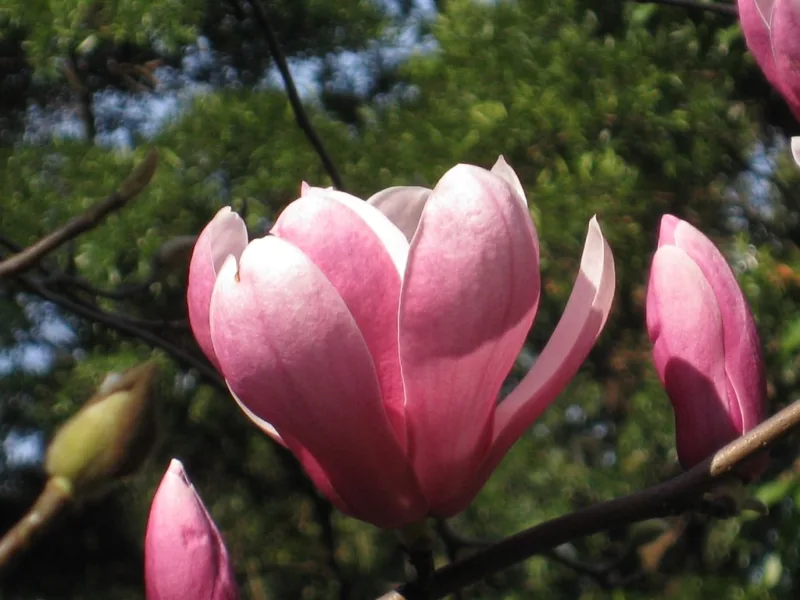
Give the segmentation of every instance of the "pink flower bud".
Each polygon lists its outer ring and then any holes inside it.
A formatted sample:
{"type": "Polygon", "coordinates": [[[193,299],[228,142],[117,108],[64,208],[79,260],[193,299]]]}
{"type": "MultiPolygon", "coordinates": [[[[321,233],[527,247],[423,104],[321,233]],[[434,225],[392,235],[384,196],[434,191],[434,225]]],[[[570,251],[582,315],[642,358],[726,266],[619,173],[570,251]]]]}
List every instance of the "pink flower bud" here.
{"type": "Polygon", "coordinates": [[[761,422],[765,411],[766,385],[760,343],[751,311],[733,273],[714,244],[693,226],[669,214],[662,219],[657,251],[652,262],[646,305],[647,330],[652,341],[655,367],[672,403],[675,414],[678,456],[684,468],[690,468],[761,422]]]}
{"type": "Polygon", "coordinates": [[[428,515],[449,516],[465,508],[515,441],[547,407],[574,375],[604,326],[615,290],[613,257],[595,219],[591,221],[578,279],[565,311],[551,339],[522,383],[498,405],[497,395],[522,346],[535,315],[540,291],[538,242],[521,183],[502,157],[491,171],[460,164],[446,173],[434,189],[399,187],[383,190],[365,202],[339,191],[303,186],[300,198],[285,208],[268,236],[249,242],[242,219],[225,207],[198,237],[190,268],[188,299],[192,328],[202,349],[221,371],[242,408],[263,430],[294,453],[318,487],[345,513],[385,528],[404,527],[428,515]]]}
{"type": "Polygon", "coordinates": [[[767,79],[783,96],[796,116],[800,119],[800,0],[738,0],[738,5],[740,20],[747,44],[767,79]]]}
{"type": "Polygon", "coordinates": [[[145,539],[145,574],[146,594],[147,600],[237,600],[238,591],[225,546],[220,534],[203,503],[188,479],[180,461],[173,459],[153,499],[145,539]]]}

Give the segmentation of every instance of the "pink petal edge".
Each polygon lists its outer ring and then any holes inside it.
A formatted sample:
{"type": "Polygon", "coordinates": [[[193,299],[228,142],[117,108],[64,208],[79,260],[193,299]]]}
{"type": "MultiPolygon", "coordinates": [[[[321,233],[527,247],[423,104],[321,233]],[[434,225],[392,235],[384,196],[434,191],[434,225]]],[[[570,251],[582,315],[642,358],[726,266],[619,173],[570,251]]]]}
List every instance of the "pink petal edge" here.
{"type": "Polygon", "coordinates": [[[248,242],[248,233],[243,220],[229,207],[223,207],[206,226],[197,238],[190,262],[187,295],[188,316],[196,340],[206,356],[219,371],[219,366],[211,340],[209,316],[211,298],[218,270],[229,254],[239,259],[248,242]]]}

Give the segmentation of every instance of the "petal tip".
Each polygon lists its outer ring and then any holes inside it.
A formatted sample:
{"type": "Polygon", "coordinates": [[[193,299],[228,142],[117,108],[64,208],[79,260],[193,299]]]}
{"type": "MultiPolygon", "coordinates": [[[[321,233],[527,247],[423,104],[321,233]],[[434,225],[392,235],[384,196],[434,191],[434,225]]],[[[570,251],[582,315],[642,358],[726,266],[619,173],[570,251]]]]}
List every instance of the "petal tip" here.
{"type": "Polygon", "coordinates": [[[185,471],[184,467],[182,463],[179,459],[172,458],[168,467],[167,472],[176,475],[183,476],[185,475],[185,471]]]}

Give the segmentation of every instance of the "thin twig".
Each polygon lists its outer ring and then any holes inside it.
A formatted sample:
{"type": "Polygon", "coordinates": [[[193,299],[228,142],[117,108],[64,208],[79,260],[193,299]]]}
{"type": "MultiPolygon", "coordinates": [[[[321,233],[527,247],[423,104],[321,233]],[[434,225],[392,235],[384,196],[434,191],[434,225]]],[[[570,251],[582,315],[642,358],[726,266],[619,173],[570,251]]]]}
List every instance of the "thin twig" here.
{"type": "Polygon", "coordinates": [[[712,12],[729,16],[738,16],[737,6],[733,4],[714,2],[705,2],[701,0],[633,0],[634,2],[642,4],[656,4],[668,6],[712,12]]]}
{"type": "MultiPolygon", "coordinates": [[[[715,454],[690,470],[668,481],[620,498],[596,504],[535,526],[490,546],[456,563],[443,567],[434,573],[424,597],[435,599],[482,580],[489,575],[522,561],[536,554],[541,554],[570,541],[617,527],[648,519],[661,518],[685,511],[695,505],[704,492],[723,481],[742,463],[762,451],[800,425],[800,400],[797,400],[747,434],[730,443],[715,454]]],[[[418,600],[423,597],[411,582],[384,596],[380,600],[418,600]]]]}
{"type": "Polygon", "coordinates": [[[33,278],[23,276],[18,279],[23,286],[34,294],[81,317],[101,324],[109,328],[141,340],[168,353],[179,363],[186,367],[194,369],[205,379],[221,390],[227,391],[227,387],[215,369],[201,359],[159,336],[147,330],[132,324],[124,319],[96,308],[86,306],[51,290],[33,278]]]}
{"type": "MultiPolygon", "coordinates": [[[[581,561],[567,553],[559,546],[543,553],[544,556],[566,567],[579,574],[590,577],[601,587],[607,590],[612,588],[618,581],[616,570],[618,569],[622,561],[621,559],[612,560],[601,564],[595,564],[581,561]]],[[[627,558],[624,553],[621,558],[627,558]]]]}
{"type": "Polygon", "coordinates": [[[112,300],[124,300],[143,293],[148,290],[149,286],[154,282],[150,279],[144,281],[122,286],[114,289],[106,289],[93,286],[88,281],[81,277],[68,275],[62,272],[58,272],[47,278],[46,283],[49,286],[53,285],[74,288],[92,295],[112,300]]]}
{"type": "Polygon", "coordinates": [[[24,250],[0,262],[0,278],[18,274],[37,264],[44,256],[80,234],[95,227],[109,214],[122,208],[142,191],[151,180],[157,165],[157,153],[154,148],[147,155],[143,161],[135,167],[119,188],[102,201],[47,235],[24,250]]]}
{"type": "Polygon", "coordinates": [[[340,190],[345,191],[344,184],[336,167],[326,150],[320,138],[313,127],[303,106],[292,77],[285,57],[266,11],[259,0],[247,0],[253,10],[257,23],[261,30],[271,55],[276,64],[284,84],[297,124],[303,131],[318,155],[324,167],[335,187],[340,190]]]}

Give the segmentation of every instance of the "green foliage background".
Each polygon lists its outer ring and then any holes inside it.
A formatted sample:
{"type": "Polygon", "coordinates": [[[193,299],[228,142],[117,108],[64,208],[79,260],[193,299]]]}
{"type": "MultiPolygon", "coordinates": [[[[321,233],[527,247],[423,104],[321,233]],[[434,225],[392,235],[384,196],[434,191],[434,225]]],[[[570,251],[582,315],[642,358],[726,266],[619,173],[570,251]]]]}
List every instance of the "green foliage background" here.
{"type": "MultiPolygon", "coordinates": [[[[637,3],[566,0],[400,2],[280,0],[266,5],[292,68],[306,74],[306,105],[350,192],[366,197],[391,184],[432,184],[457,161],[489,166],[502,153],[521,176],[541,240],[544,293],[528,351],[541,350],[561,313],[575,276],[588,220],[596,213],[617,257],[618,289],[614,313],[595,350],[573,383],[509,455],[474,504],[452,524],[465,534],[493,539],[596,501],[627,493],[677,473],[671,410],[651,368],[643,324],[644,285],[661,215],[669,211],[696,224],[721,244],[735,267],[756,313],[769,365],[770,407],[776,411],[796,397],[800,333],[799,178],[784,137],[800,129],[747,55],[738,26],[730,16],[637,3]]],[[[295,119],[283,91],[264,76],[273,63],[249,11],[235,2],[97,0],[93,2],[6,0],[0,10],[0,243],[4,255],[33,241],[110,193],[152,146],[160,151],[160,166],[150,186],[130,206],[48,258],[33,275],[67,297],[119,314],[202,359],[186,328],[163,325],[184,318],[185,255],[166,265],[154,260],[165,241],[197,233],[222,205],[234,205],[257,235],[298,192],[301,181],[331,184],[295,119]],[[151,280],[142,292],[114,301],[74,286],[75,275],[97,289],[116,289],[151,280]],[[158,122],[163,107],[176,107],[158,122]]],[[[0,585],[2,599],[142,598],[142,540],[151,496],[171,457],[180,457],[227,539],[245,598],[371,598],[404,579],[403,560],[394,536],[328,512],[295,464],[248,422],[227,394],[160,348],[42,301],[20,278],[0,281],[0,526],[8,526],[23,513],[42,483],[38,465],[12,465],[10,437],[38,432],[44,438],[79,408],[105,374],[153,356],[161,368],[158,388],[163,440],[143,472],[107,494],[86,500],[33,548],[0,585]],[[25,354],[49,359],[38,370],[25,354]]],[[[704,598],[793,598],[799,573],[800,479],[792,439],[776,447],[767,475],[750,490],[771,507],[770,516],[713,522],[695,516],[612,531],[559,549],[590,565],[616,565],[602,582],[548,557],[536,557],[462,593],[462,598],[704,598]]],[[[441,545],[436,560],[448,559],[441,545]]]]}

